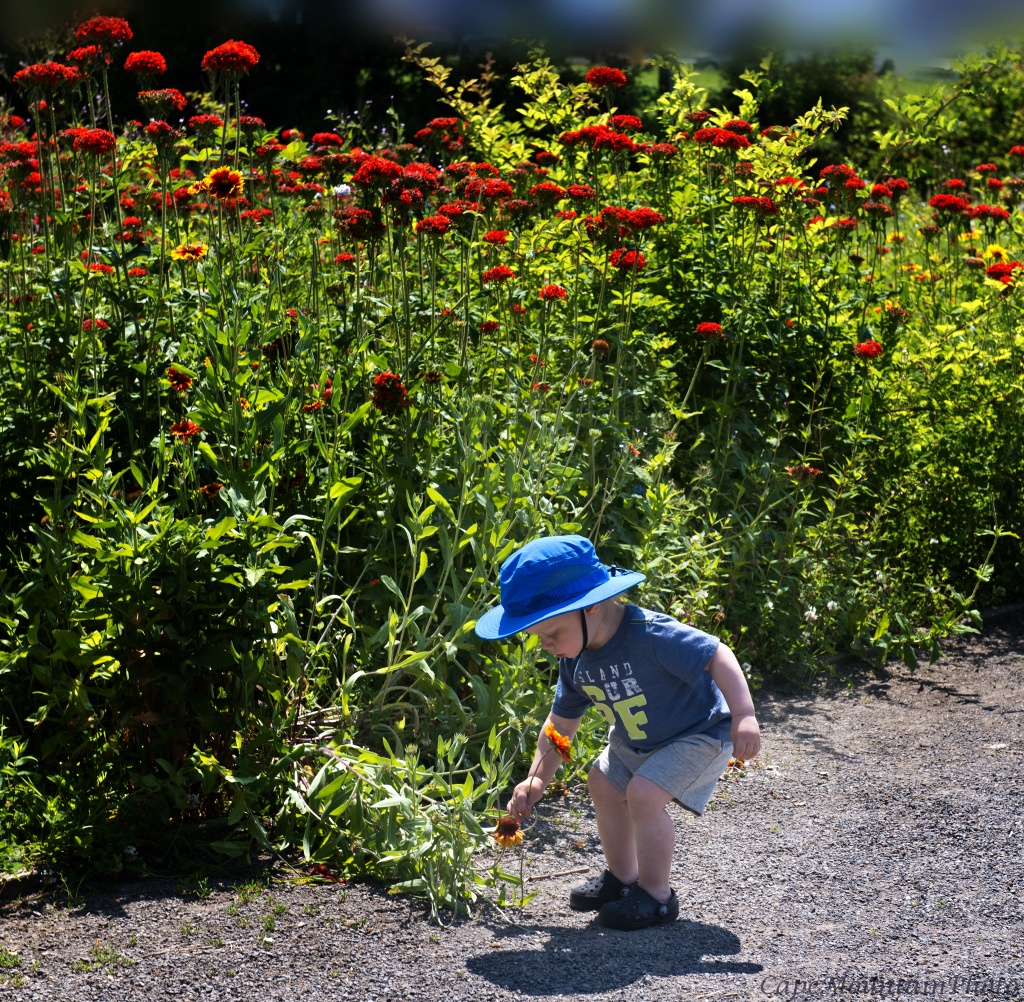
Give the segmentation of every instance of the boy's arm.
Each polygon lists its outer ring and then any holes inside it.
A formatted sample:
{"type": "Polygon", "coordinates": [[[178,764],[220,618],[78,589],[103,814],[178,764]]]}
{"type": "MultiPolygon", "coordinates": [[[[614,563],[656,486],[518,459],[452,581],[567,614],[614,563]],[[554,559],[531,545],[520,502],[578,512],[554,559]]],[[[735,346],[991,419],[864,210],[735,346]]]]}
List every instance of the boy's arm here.
{"type": "Polygon", "coordinates": [[[507,807],[508,813],[518,821],[529,817],[532,806],[540,800],[546,787],[553,777],[562,761],[559,753],[544,733],[544,727],[551,723],[558,733],[571,740],[577,731],[582,718],[565,718],[551,711],[541,728],[533,761],[527,778],[516,786],[507,807]]]}
{"type": "Polygon", "coordinates": [[[744,761],[754,758],[760,749],[760,735],[750,691],[734,653],[725,644],[719,644],[707,667],[728,705],[732,718],[731,737],[736,758],[744,761]]]}

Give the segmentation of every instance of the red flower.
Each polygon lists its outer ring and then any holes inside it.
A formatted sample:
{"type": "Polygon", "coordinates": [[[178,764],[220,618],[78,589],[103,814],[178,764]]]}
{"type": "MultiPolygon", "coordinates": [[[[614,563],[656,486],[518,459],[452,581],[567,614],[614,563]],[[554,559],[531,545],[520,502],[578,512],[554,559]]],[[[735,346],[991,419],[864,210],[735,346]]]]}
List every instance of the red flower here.
{"type": "Polygon", "coordinates": [[[185,442],[192,437],[202,431],[202,428],[189,419],[184,419],[180,421],[173,423],[170,428],[171,435],[180,441],[185,442]]]}
{"type": "Polygon", "coordinates": [[[340,147],[344,145],[344,141],[337,133],[331,132],[317,132],[312,135],[311,144],[316,146],[331,147],[340,147]]]}
{"type": "Polygon", "coordinates": [[[44,63],[32,64],[15,73],[12,79],[15,84],[23,84],[32,89],[52,91],[64,86],[70,86],[79,82],[81,78],[78,68],[50,61],[44,63]]]}
{"type": "Polygon", "coordinates": [[[699,124],[705,122],[711,117],[711,112],[704,110],[698,110],[685,113],[684,118],[692,123],[699,124]]]}
{"type": "Polygon", "coordinates": [[[124,64],[124,69],[132,73],[150,76],[156,76],[164,74],[167,69],[166,61],[163,55],[156,51],[142,50],[128,54],[124,64]]]}
{"type": "Polygon", "coordinates": [[[592,343],[591,348],[594,354],[605,356],[609,355],[610,345],[605,339],[595,339],[592,343]]]}
{"type": "Polygon", "coordinates": [[[1024,145],[1015,145],[1008,150],[1008,155],[1013,156],[1024,156],[1024,145]]]}
{"type": "Polygon", "coordinates": [[[882,345],[874,339],[869,339],[864,341],[856,343],[853,350],[855,355],[859,358],[870,360],[881,356],[884,350],[882,345]]]}
{"type": "Polygon", "coordinates": [[[608,149],[617,152],[632,151],[636,149],[636,144],[627,134],[610,131],[605,131],[594,139],[593,146],[594,150],[608,149]]]}
{"type": "Polygon", "coordinates": [[[974,168],[976,172],[980,173],[993,172],[999,171],[997,165],[993,163],[983,163],[978,165],[974,168]]]}
{"type": "Polygon", "coordinates": [[[844,188],[853,191],[866,189],[866,183],[860,177],[851,177],[844,182],[844,188]]]}
{"type": "Polygon", "coordinates": [[[643,128],[643,123],[638,117],[630,115],[621,114],[612,116],[609,120],[610,125],[621,132],[638,131],[643,128]]]}
{"type": "Polygon", "coordinates": [[[868,200],[863,202],[861,207],[865,213],[878,217],[891,217],[895,215],[894,210],[889,206],[881,202],[873,200],[868,200]]]}
{"type": "Polygon", "coordinates": [[[765,196],[739,196],[732,199],[732,203],[741,208],[749,209],[762,216],[778,214],[779,210],[778,206],[772,199],[765,196]]]}
{"type": "Polygon", "coordinates": [[[67,59],[71,62],[80,65],[88,66],[102,61],[107,63],[111,62],[109,57],[98,45],[90,45],[73,49],[67,53],[67,59]]]}
{"type": "Polygon", "coordinates": [[[179,111],[183,110],[187,104],[187,100],[181,92],[174,88],[140,91],[136,96],[143,107],[155,114],[165,114],[172,108],[179,111]]]}
{"type": "MultiPolygon", "coordinates": [[[[106,263],[98,262],[89,265],[89,271],[100,274],[111,275],[115,273],[114,267],[106,263]]],[[[106,324],[102,321],[96,321],[97,325],[101,325],[106,328],[106,324]]],[[[90,323],[86,319],[85,324],[90,323]]]]}
{"type": "Polygon", "coordinates": [[[534,381],[530,390],[538,392],[545,393],[551,390],[550,385],[545,382],[534,381]]]}
{"type": "Polygon", "coordinates": [[[725,149],[736,151],[750,147],[750,141],[744,136],[726,129],[714,127],[705,127],[696,131],[693,136],[693,140],[701,145],[710,145],[716,148],[725,149]]]}
{"type": "Polygon", "coordinates": [[[89,332],[95,330],[108,330],[109,326],[107,322],[100,318],[86,318],[82,324],[82,331],[89,332]]]}
{"type": "Polygon", "coordinates": [[[187,125],[198,133],[206,132],[210,132],[223,126],[223,122],[221,118],[214,114],[200,114],[189,118],[187,125]]]}
{"type": "Polygon", "coordinates": [[[857,222],[856,218],[840,218],[830,224],[830,228],[843,232],[848,232],[856,228],[857,222]]]}
{"type": "Polygon", "coordinates": [[[482,235],[482,240],[490,244],[505,244],[508,240],[508,230],[490,230],[482,235]]]}
{"type": "Polygon", "coordinates": [[[646,267],[646,259],[641,252],[634,250],[629,250],[623,247],[613,251],[609,258],[610,264],[621,272],[631,272],[638,273],[646,267]]]}
{"type": "Polygon", "coordinates": [[[749,122],[742,119],[731,119],[723,123],[723,128],[734,132],[749,135],[752,131],[752,127],[749,122]]]}
{"type": "Polygon", "coordinates": [[[415,225],[416,232],[430,235],[441,236],[447,233],[451,225],[450,220],[445,216],[441,214],[422,218],[415,225]]]}
{"type": "Polygon", "coordinates": [[[563,287],[554,284],[550,284],[543,287],[539,293],[539,298],[544,301],[565,300],[567,296],[567,290],[563,287]]]}
{"type": "Polygon", "coordinates": [[[487,284],[491,282],[503,282],[515,277],[515,273],[507,266],[503,265],[499,265],[495,267],[484,271],[481,276],[482,283],[487,284]]]}
{"type": "Polygon", "coordinates": [[[133,38],[133,33],[127,21],[121,18],[106,16],[96,16],[84,22],[76,29],[75,36],[77,41],[111,46],[129,41],[133,38]]]}
{"type": "Polygon", "coordinates": [[[993,206],[982,204],[967,209],[970,219],[982,218],[1005,222],[1009,220],[1010,216],[1009,212],[1004,208],[997,206],[993,206]]]}
{"type": "Polygon", "coordinates": [[[1018,261],[1011,261],[1009,262],[998,262],[991,265],[986,269],[986,276],[1003,284],[1013,284],[1014,280],[1013,273],[1016,269],[1021,269],[1024,265],[1018,261]]]}
{"type": "Polygon", "coordinates": [[[142,267],[136,267],[128,270],[128,277],[139,278],[146,277],[147,273],[147,269],[142,267]]]}
{"type": "Polygon", "coordinates": [[[856,176],[855,171],[846,164],[834,164],[822,168],[818,176],[824,179],[844,182],[856,176]]]}
{"type": "Polygon", "coordinates": [[[465,183],[465,194],[477,198],[491,201],[503,198],[511,198],[515,194],[509,183],[502,180],[474,178],[465,183]]]}
{"type": "Polygon", "coordinates": [[[880,184],[874,184],[871,189],[870,196],[873,199],[891,198],[893,195],[893,190],[888,184],[882,183],[880,184]]]}
{"type": "Polygon", "coordinates": [[[335,257],[334,262],[336,264],[344,266],[352,263],[356,260],[354,255],[348,252],[342,252],[335,257]]]}
{"type": "Polygon", "coordinates": [[[401,165],[381,157],[370,156],[364,159],[352,177],[352,182],[359,185],[372,186],[387,184],[400,177],[403,172],[401,165]]]}
{"type": "Polygon", "coordinates": [[[490,320],[484,321],[479,325],[479,330],[481,333],[488,334],[496,332],[499,328],[499,324],[497,321],[490,320]]]}
{"type": "Polygon", "coordinates": [[[154,120],[145,126],[144,133],[153,143],[165,143],[170,144],[181,138],[183,134],[178,130],[171,127],[166,121],[160,120],[154,120]]]}
{"type": "Polygon", "coordinates": [[[96,155],[103,155],[109,153],[115,148],[116,142],[115,136],[107,130],[84,128],[78,131],[73,143],[74,149],[80,152],[96,155]]]}
{"type": "Polygon", "coordinates": [[[596,192],[591,186],[584,184],[574,184],[566,187],[565,192],[566,196],[575,201],[588,201],[596,198],[596,192]]]}
{"type": "Polygon", "coordinates": [[[906,179],[899,177],[893,177],[888,179],[885,183],[891,189],[894,199],[909,189],[909,183],[906,179]]]}
{"type": "Polygon", "coordinates": [[[530,188],[529,195],[542,203],[551,204],[566,197],[565,189],[556,184],[549,182],[543,182],[530,188]]]}
{"type": "Polygon", "coordinates": [[[386,371],[374,377],[372,398],[373,406],[380,412],[388,416],[394,416],[410,405],[407,391],[400,377],[392,372],[386,371]]]}
{"type": "Polygon", "coordinates": [[[258,63],[260,56],[256,49],[247,43],[234,40],[230,40],[204,54],[201,65],[203,69],[213,73],[222,72],[232,74],[241,74],[249,71],[258,63]]]}
{"type": "Polygon", "coordinates": [[[193,381],[191,377],[177,370],[174,366],[170,366],[166,374],[172,389],[182,394],[191,388],[193,381]]]}
{"type": "Polygon", "coordinates": [[[713,322],[705,321],[697,324],[695,330],[696,334],[703,339],[711,340],[726,337],[720,324],[713,322]]]}
{"type": "Polygon", "coordinates": [[[961,214],[969,208],[969,203],[967,199],[961,196],[946,194],[935,194],[929,201],[929,206],[939,212],[943,212],[961,214]]]}
{"type": "Polygon", "coordinates": [[[610,87],[623,87],[627,82],[626,76],[620,69],[604,66],[595,66],[588,71],[585,77],[586,82],[595,88],[610,87]]]}
{"type": "Polygon", "coordinates": [[[967,188],[965,183],[962,179],[956,178],[952,178],[942,182],[941,186],[950,190],[961,190],[967,188]]]}

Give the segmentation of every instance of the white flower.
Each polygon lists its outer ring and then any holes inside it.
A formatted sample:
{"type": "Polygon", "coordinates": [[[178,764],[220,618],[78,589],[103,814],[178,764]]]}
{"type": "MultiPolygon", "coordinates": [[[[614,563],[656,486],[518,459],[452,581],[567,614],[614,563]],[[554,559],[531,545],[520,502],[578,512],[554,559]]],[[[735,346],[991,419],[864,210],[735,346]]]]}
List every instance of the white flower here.
{"type": "Polygon", "coordinates": [[[740,665],[742,670],[745,675],[749,675],[752,665],[748,662],[744,662],[740,665]]]}
{"type": "Polygon", "coordinates": [[[774,610],[774,602],[769,598],[766,602],[766,608],[769,612],[774,610]]]}
{"type": "Polygon", "coordinates": [[[336,196],[346,196],[351,194],[351,186],[343,183],[344,184],[339,184],[333,187],[333,194],[336,196]]]}
{"type": "Polygon", "coordinates": [[[884,574],[881,570],[877,570],[875,573],[876,580],[880,582],[884,582],[884,574]]]}
{"type": "Polygon", "coordinates": [[[816,610],[816,608],[812,606],[805,611],[804,617],[807,622],[813,622],[817,621],[818,617],[816,610]]]}
{"type": "Polygon", "coordinates": [[[127,845],[124,850],[124,855],[130,858],[133,858],[138,855],[138,849],[133,845],[127,845]]]}
{"type": "Polygon", "coordinates": [[[937,545],[940,541],[936,538],[932,538],[928,541],[930,545],[937,545]]]}
{"type": "Polygon", "coordinates": [[[700,601],[704,601],[708,599],[709,595],[708,591],[704,589],[699,589],[695,594],[695,598],[700,601]]]}
{"type": "Polygon", "coordinates": [[[838,604],[834,600],[830,600],[827,604],[827,608],[829,612],[834,612],[838,608],[838,604]]]}

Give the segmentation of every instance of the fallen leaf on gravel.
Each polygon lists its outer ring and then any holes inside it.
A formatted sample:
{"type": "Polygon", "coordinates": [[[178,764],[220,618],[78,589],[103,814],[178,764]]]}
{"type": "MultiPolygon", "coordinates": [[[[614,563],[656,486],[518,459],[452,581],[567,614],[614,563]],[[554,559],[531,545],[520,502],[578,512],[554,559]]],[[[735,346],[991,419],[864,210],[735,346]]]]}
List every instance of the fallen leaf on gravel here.
{"type": "Polygon", "coordinates": [[[987,748],[991,750],[1000,750],[1008,748],[1010,746],[1006,743],[1001,742],[988,745],[987,748]]]}

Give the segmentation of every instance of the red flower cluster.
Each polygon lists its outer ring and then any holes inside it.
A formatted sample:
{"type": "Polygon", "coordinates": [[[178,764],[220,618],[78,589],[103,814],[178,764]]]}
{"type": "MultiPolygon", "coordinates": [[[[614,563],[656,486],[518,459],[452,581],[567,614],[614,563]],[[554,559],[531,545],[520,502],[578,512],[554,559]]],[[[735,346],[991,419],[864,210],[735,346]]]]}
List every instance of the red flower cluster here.
{"type": "Polygon", "coordinates": [[[82,324],[82,330],[86,332],[90,332],[94,330],[109,330],[109,324],[101,318],[86,318],[82,324]]]}
{"type": "Polygon", "coordinates": [[[615,250],[609,255],[609,264],[623,273],[631,272],[638,273],[644,269],[647,263],[645,257],[641,252],[622,247],[615,250]]]}
{"type": "Polygon", "coordinates": [[[881,356],[884,350],[882,345],[877,340],[869,339],[864,341],[856,343],[853,350],[856,357],[868,360],[881,356]]]}
{"type": "Polygon", "coordinates": [[[539,293],[539,298],[544,301],[565,300],[567,296],[567,290],[563,287],[554,284],[550,284],[543,287],[539,293]]]}
{"type": "Polygon", "coordinates": [[[696,131],[692,137],[695,142],[702,145],[709,145],[715,148],[724,149],[735,151],[747,148],[751,145],[749,139],[745,136],[724,128],[712,127],[705,127],[696,131]]]}
{"type": "Polygon", "coordinates": [[[140,103],[153,114],[165,114],[172,109],[179,111],[183,110],[187,104],[187,100],[181,92],[174,88],[165,88],[138,92],[137,97],[140,103]]]}
{"type": "Polygon", "coordinates": [[[967,210],[969,217],[972,219],[992,220],[1004,222],[1009,221],[1010,216],[1009,212],[1005,208],[983,204],[971,207],[967,210]]]}
{"type": "Polygon", "coordinates": [[[342,147],[344,144],[342,137],[333,132],[317,132],[312,135],[311,144],[315,146],[328,147],[342,147]]]}
{"type": "Polygon", "coordinates": [[[507,243],[509,230],[489,230],[483,234],[482,239],[485,242],[491,244],[503,244],[507,243]]]}
{"type": "Polygon", "coordinates": [[[720,339],[725,337],[724,331],[720,324],[713,322],[705,321],[697,324],[695,330],[696,335],[702,339],[711,340],[720,339]]]}
{"type": "Polygon", "coordinates": [[[845,164],[834,164],[823,167],[819,173],[819,177],[825,180],[835,181],[844,183],[848,180],[856,177],[856,173],[852,168],[845,164]]]}
{"type": "Polygon", "coordinates": [[[116,137],[108,131],[103,129],[81,128],[74,139],[73,146],[76,151],[96,155],[103,155],[112,151],[116,145],[116,137]]]}
{"type": "Polygon", "coordinates": [[[260,55],[256,49],[247,43],[234,40],[230,40],[205,53],[201,63],[202,69],[215,73],[243,74],[252,69],[259,61],[260,55]]]}
{"type": "Polygon", "coordinates": [[[386,371],[374,377],[372,398],[373,406],[381,413],[387,416],[393,416],[398,414],[405,408],[409,406],[408,393],[400,377],[391,371],[386,371]]]}
{"type": "Polygon", "coordinates": [[[774,215],[779,213],[779,207],[771,198],[764,196],[740,196],[732,198],[732,203],[738,207],[753,211],[760,216],[774,215]]]}
{"type": "Polygon", "coordinates": [[[623,132],[638,131],[643,128],[643,124],[640,118],[631,115],[622,114],[611,116],[609,120],[610,125],[615,129],[623,132]]]}
{"type": "Polygon", "coordinates": [[[121,18],[106,16],[96,16],[84,22],[75,30],[76,41],[110,46],[119,45],[132,39],[133,33],[127,21],[121,18]]]}
{"type": "Polygon", "coordinates": [[[791,477],[799,482],[804,483],[810,482],[815,478],[820,475],[822,471],[818,468],[811,465],[801,463],[786,467],[786,473],[791,477]]]}
{"type": "Polygon", "coordinates": [[[79,65],[88,66],[102,62],[110,63],[110,58],[98,45],[89,45],[76,48],[68,52],[67,59],[71,62],[79,65]]]}
{"type": "Polygon", "coordinates": [[[142,50],[128,54],[124,64],[124,69],[129,72],[142,75],[155,76],[164,74],[167,69],[166,60],[161,53],[149,50],[142,50]]]}
{"type": "Polygon", "coordinates": [[[480,322],[479,331],[484,334],[488,334],[496,332],[500,326],[498,321],[490,320],[480,322]]]}
{"type": "Polygon", "coordinates": [[[998,262],[991,265],[986,269],[986,276],[1005,285],[1014,283],[1013,271],[1024,268],[1024,264],[1018,261],[1010,261],[1008,262],[998,262]]]}
{"type": "Polygon", "coordinates": [[[566,195],[565,189],[551,182],[542,182],[530,188],[529,195],[542,204],[551,205],[560,200],[564,199],[566,195]]]}
{"type": "Polygon", "coordinates": [[[967,199],[961,196],[946,194],[937,194],[931,197],[928,204],[938,212],[942,212],[954,214],[961,214],[969,208],[969,203],[967,199]]]}
{"type": "Polygon", "coordinates": [[[399,164],[392,160],[374,156],[368,156],[363,160],[351,179],[354,184],[370,187],[388,184],[402,176],[403,170],[399,164]]]}
{"type": "Polygon", "coordinates": [[[76,67],[72,67],[52,61],[27,66],[13,75],[13,82],[38,90],[53,91],[61,87],[77,84],[81,79],[79,71],[76,67]]]}
{"type": "Polygon", "coordinates": [[[481,276],[481,280],[483,284],[488,284],[492,282],[503,282],[515,277],[514,271],[506,265],[500,265],[484,271],[481,276]]]}
{"type": "Polygon", "coordinates": [[[623,87],[627,82],[627,77],[620,69],[604,66],[595,66],[588,71],[585,77],[586,82],[595,88],[612,87],[623,87]]]}
{"type": "Polygon", "coordinates": [[[415,232],[436,236],[442,236],[446,234],[451,226],[451,222],[448,217],[439,214],[422,218],[415,224],[415,232]]]}

